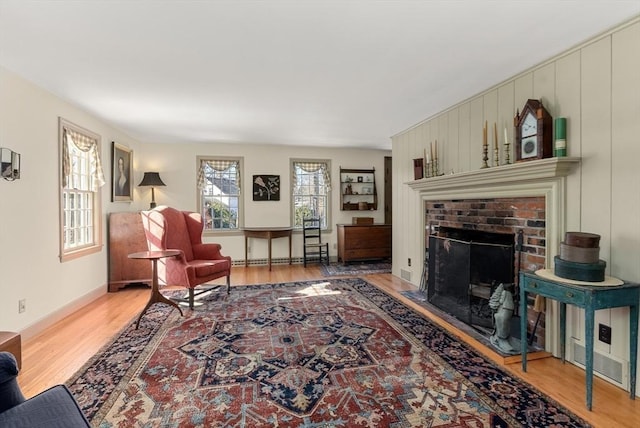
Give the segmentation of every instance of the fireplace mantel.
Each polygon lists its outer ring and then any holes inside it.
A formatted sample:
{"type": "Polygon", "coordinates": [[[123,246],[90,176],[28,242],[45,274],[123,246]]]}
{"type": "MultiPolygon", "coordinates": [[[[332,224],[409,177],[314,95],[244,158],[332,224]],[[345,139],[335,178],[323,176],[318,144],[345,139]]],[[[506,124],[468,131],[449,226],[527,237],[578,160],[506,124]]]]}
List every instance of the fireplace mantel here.
{"type": "Polygon", "coordinates": [[[468,193],[476,189],[483,189],[512,187],[543,180],[551,180],[569,175],[580,162],[580,158],[570,157],[556,157],[545,159],[525,162],[441,176],[422,179],[408,182],[409,187],[423,194],[441,194],[449,197],[460,191],[468,193]]]}
{"type": "MultiPolygon", "coordinates": [[[[580,158],[570,157],[554,158],[544,159],[525,162],[411,181],[406,183],[422,201],[446,201],[462,199],[515,198],[535,196],[543,196],[545,200],[545,258],[546,268],[550,268],[566,229],[566,178],[580,165],[580,158]]],[[[545,335],[547,350],[558,356],[560,355],[559,331],[560,325],[557,309],[552,301],[546,313],[546,324],[545,335]]],[[[423,214],[419,218],[421,230],[427,230],[423,214]]]]}

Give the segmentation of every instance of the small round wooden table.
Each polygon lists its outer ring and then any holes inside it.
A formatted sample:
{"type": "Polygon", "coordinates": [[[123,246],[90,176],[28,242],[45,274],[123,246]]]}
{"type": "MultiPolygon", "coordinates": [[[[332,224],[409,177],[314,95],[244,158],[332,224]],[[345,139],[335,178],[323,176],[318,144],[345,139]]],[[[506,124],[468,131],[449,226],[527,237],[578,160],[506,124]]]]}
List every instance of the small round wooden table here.
{"type": "Polygon", "coordinates": [[[177,303],[165,297],[159,290],[158,282],[157,263],[159,259],[178,256],[181,252],[180,250],[164,250],[160,251],[146,251],[129,254],[128,257],[132,259],[147,259],[152,261],[152,286],[150,299],[136,321],[136,330],[139,326],[140,320],[149,308],[149,307],[155,303],[164,303],[173,306],[179,310],[181,315],[184,316],[183,312],[177,303]]]}

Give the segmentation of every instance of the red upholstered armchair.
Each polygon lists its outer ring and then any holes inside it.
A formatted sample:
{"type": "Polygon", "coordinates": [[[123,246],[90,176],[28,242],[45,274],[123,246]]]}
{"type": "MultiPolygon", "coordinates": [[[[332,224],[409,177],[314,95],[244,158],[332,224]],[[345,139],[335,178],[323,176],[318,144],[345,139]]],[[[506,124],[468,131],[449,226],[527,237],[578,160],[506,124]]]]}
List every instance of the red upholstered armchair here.
{"type": "Polygon", "coordinates": [[[216,243],[202,243],[202,233],[204,225],[200,214],[194,212],[182,211],[167,206],[160,206],[149,211],[143,211],[141,214],[148,245],[150,251],[177,249],[183,251],[180,256],[162,259],[158,263],[158,280],[161,285],[180,285],[189,288],[188,302],[190,309],[194,308],[195,287],[226,275],[227,293],[230,289],[231,257],[221,255],[221,245],[216,243]]]}

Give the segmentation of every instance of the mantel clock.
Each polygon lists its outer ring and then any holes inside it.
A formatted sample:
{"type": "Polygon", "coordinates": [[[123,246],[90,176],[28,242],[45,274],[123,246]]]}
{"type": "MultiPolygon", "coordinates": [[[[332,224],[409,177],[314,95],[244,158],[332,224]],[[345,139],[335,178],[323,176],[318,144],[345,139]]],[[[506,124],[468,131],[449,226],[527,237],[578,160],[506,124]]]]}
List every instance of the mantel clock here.
{"type": "Polygon", "coordinates": [[[516,161],[526,161],[551,157],[553,155],[552,126],[552,117],[539,100],[529,99],[524,106],[522,112],[517,112],[514,118],[515,134],[515,153],[516,161]]]}

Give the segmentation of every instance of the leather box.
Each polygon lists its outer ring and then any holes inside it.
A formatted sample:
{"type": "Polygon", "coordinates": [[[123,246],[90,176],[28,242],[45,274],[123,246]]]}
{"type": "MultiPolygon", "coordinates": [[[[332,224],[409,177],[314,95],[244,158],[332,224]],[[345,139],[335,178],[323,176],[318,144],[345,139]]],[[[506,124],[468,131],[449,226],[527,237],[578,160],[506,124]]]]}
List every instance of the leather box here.
{"type": "Polygon", "coordinates": [[[352,220],[352,224],[373,224],[374,222],[374,218],[372,217],[353,217],[352,220]]]}

